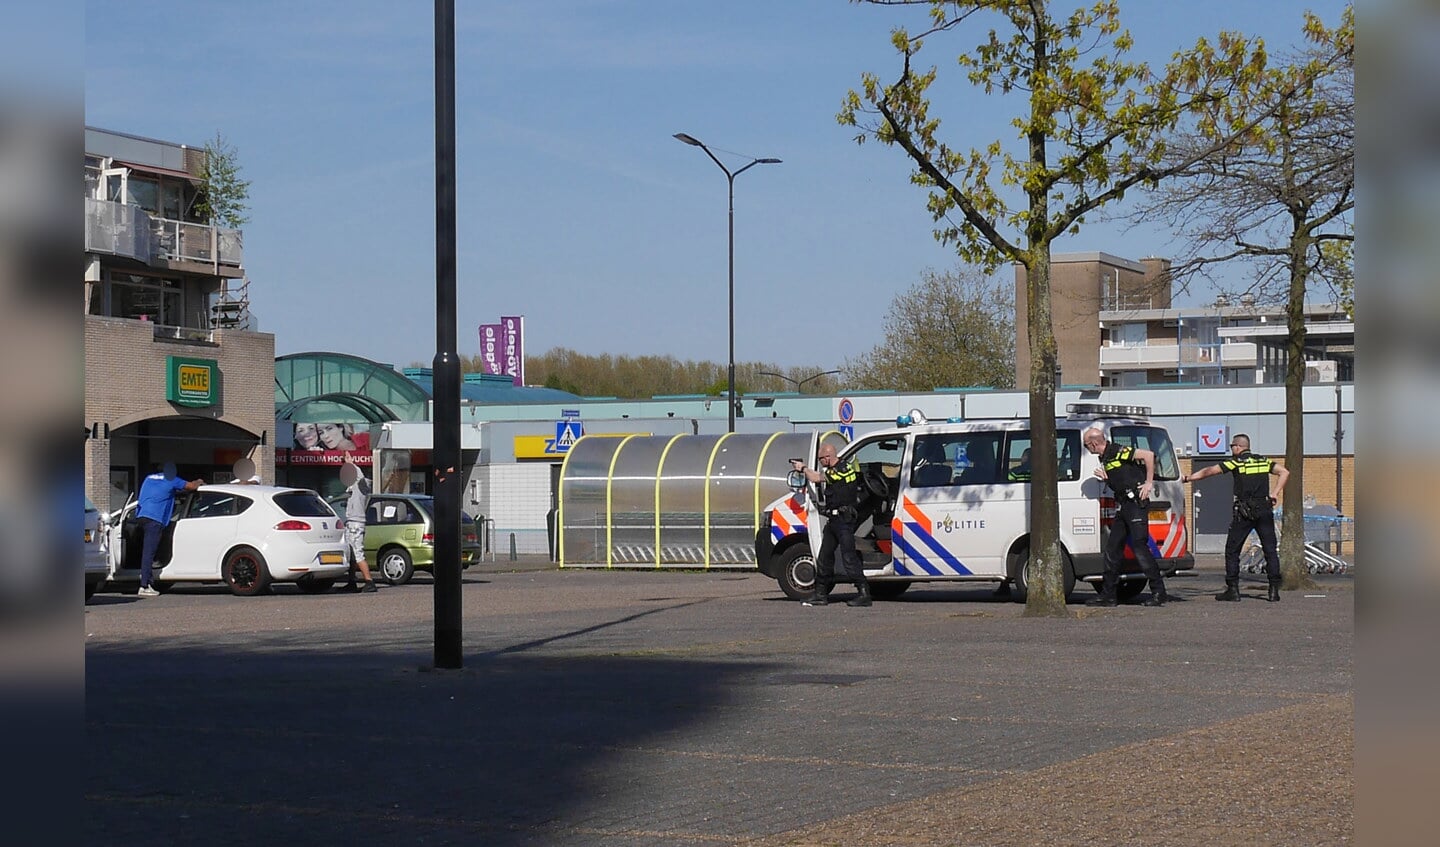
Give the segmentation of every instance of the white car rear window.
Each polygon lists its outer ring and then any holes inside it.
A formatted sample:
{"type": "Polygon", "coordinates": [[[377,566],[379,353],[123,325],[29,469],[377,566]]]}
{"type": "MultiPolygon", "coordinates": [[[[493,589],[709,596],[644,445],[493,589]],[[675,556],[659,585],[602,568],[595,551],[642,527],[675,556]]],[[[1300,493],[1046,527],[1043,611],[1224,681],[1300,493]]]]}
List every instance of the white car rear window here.
{"type": "Polygon", "coordinates": [[[296,517],[324,517],[333,516],[334,512],[317,493],[309,491],[290,491],[275,494],[273,500],[286,514],[296,517]]]}

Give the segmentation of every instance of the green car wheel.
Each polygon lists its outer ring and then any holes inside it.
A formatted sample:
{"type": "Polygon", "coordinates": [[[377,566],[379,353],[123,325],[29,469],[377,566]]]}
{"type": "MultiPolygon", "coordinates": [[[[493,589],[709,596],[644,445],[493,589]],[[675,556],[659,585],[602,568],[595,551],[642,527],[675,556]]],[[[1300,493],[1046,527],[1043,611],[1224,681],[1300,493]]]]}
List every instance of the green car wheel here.
{"type": "Polygon", "coordinates": [[[377,563],[381,575],[390,585],[399,586],[408,583],[414,575],[414,567],[410,554],[402,547],[390,547],[380,551],[377,563]]]}

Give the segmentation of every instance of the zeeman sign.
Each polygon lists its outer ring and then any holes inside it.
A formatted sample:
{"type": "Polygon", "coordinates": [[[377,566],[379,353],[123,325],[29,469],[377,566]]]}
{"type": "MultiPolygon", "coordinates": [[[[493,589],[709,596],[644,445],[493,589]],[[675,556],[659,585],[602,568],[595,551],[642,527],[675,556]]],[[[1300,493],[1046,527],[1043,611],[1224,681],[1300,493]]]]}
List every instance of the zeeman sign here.
{"type": "Polygon", "coordinates": [[[219,371],[217,360],[170,356],[167,361],[167,400],[176,404],[193,407],[204,407],[216,405],[219,401],[219,371]]]}

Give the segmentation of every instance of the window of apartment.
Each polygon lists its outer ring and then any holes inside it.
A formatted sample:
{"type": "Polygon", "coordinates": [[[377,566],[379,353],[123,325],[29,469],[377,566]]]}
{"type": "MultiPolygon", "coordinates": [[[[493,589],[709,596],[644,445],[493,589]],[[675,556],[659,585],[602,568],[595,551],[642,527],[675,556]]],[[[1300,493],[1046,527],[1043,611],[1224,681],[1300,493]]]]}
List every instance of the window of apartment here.
{"type": "Polygon", "coordinates": [[[127,202],[133,205],[137,205],[146,211],[157,215],[160,209],[159,198],[159,184],[155,181],[139,178],[132,172],[127,179],[127,202]]]}
{"type": "Polygon", "coordinates": [[[1128,371],[1111,374],[1105,378],[1105,386],[1110,387],[1131,387],[1147,385],[1147,374],[1143,371],[1128,371]]]}
{"type": "Polygon", "coordinates": [[[183,288],[178,280],[114,272],[107,274],[104,284],[93,287],[90,308],[90,314],[146,320],[160,324],[186,326],[183,310],[183,288]]]}
{"type": "Polygon", "coordinates": [[[183,204],[183,186],[178,182],[171,180],[167,180],[160,183],[161,203],[160,217],[175,220],[182,220],[183,204]]]}
{"type": "Polygon", "coordinates": [[[1112,344],[1119,346],[1145,345],[1147,341],[1147,325],[1143,322],[1121,324],[1111,328],[1111,338],[1112,344]]]}

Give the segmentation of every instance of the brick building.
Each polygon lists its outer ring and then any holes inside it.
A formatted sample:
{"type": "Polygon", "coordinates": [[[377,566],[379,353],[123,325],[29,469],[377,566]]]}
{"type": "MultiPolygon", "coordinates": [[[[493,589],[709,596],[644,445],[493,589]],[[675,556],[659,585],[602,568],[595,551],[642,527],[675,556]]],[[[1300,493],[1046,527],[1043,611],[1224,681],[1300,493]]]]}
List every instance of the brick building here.
{"type": "MultiPolygon", "coordinates": [[[[1168,260],[1152,257],[1136,262],[1100,252],[1053,255],[1051,267],[1052,317],[1062,384],[1119,388],[1149,385],[1235,385],[1283,383],[1286,368],[1288,331],[1284,306],[1258,304],[1253,297],[1217,297],[1213,306],[1174,308],[1168,260]]],[[[1305,307],[1307,382],[1345,382],[1354,380],[1354,324],[1337,304],[1310,304],[1305,307]]],[[[1031,362],[1026,321],[1025,269],[1016,265],[1016,386],[1028,388],[1031,362]]]]}
{"type": "Polygon", "coordinates": [[[228,479],[235,459],[250,455],[266,482],[273,482],[274,336],[256,331],[249,310],[241,231],[215,225],[197,213],[203,151],[183,145],[87,127],[85,134],[85,253],[84,292],[85,395],[84,399],[86,492],[101,507],[117,507],[137,489],[140,479],[164,462],[173,461],[185,478],[228,479]]]}

